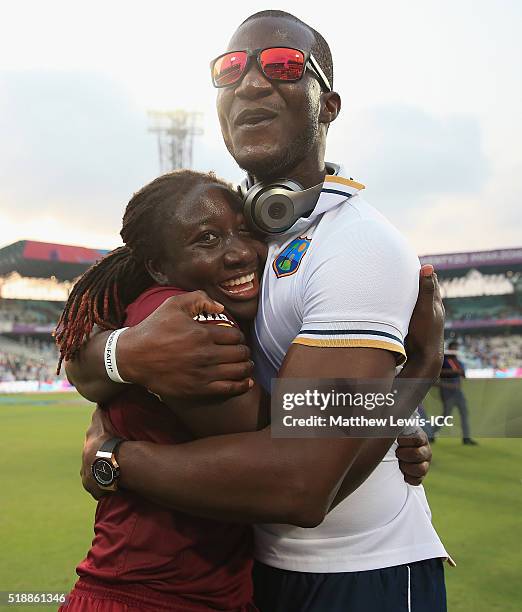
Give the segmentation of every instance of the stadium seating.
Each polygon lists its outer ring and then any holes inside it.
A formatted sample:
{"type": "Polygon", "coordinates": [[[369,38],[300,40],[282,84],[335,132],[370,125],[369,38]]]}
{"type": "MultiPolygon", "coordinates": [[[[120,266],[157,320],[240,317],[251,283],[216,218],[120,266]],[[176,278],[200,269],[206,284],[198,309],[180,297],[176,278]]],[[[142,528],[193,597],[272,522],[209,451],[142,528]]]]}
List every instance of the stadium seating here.
{"type": "Polygon", "coordinates": [[[0,299],[0,321],[16,324],[31,324],[52,326],[56,325],[58,319],[63,308],[63,303],[50,301],[34,300],[0,299]]]}
{"type": "Polygon", "coordinates": [[[32,337],[22,336],[18,339],[9,338],[4,336],[0,336],[0,382],[11,382],[17,380],[53,381],[65,378],[64,373],[56,376],[56,366],[58,358],[58,353],[54,343],[46,340],[39,340],[32,337]]]}
{"type": "MultiPolygon", "coordinates": [[[[51,336],[75,279],[107,252],[103,250],[30,241],[19,241],[0,250],[0,349],[0,381],[48,380],[53,381],[62,379],[54,374],[58,355],[51,336]]],[[[522,368],[522,249],[503,249],[505,250],[425,256],[424,263],[433,263],[437,269],[446,311],[446,337],[459,340],[463,360],[468,368],[479,370],[505,370],[522,368]]],[[[520,376],[519,372],[508,375],[520,376]]],[[[498,375],[493,372],[484,375],[498,375]]]]}
{"type": "Polygon", "coordinates": [[[514,286],[511,280],[504,274],[482,274],[478,270],[472,269],[464,276],[458,276],[440,280],[441,290],[443,298],[450,298],[459,297],[504,295],[514,293],[514,286]]]}
{"type": "Polygon", "coordinates": [[[448,320],[454,321],[477,320],[499,320],[519,318],[522,319],[522,307],[514,303],[513,296],[509,295],[506,296],[488,295],[486,296],[462,297],[446,298],[444,302],[446,310],[446,316],[448,320]]]}
{"type": "Polygon", "coordinates": [[[522,361],[522,334],[510,334],[508,335],[465,335],[453,337],[459,342],[460,353],[463,361],[468,368],[481,368],[505,369],[521,367],[522,361]]]}

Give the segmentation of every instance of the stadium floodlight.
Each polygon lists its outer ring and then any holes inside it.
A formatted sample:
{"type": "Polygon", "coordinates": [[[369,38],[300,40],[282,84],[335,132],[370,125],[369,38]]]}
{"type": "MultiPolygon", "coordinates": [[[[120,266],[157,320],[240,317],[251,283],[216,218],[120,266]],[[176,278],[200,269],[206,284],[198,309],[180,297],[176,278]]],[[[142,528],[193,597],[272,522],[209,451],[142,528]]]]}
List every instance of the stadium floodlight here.
{"type": "Polygon", "coordinates": [[[160,169],[162,173],[171,171],[180,168],[192,168],[194,136],[203,135],[202,121],[203,113],[186,111],[179,109],[172,111],[148,111],[150,123],[149,132],[155,133],[157,138],[160,169]]]}

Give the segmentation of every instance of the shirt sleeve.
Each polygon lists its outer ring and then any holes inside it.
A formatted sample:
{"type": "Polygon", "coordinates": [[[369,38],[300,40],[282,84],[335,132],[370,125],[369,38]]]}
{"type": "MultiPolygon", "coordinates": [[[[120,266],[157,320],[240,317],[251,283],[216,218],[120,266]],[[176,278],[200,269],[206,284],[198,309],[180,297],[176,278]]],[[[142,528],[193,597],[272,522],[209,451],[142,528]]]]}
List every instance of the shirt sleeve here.
{"type": "Polygon", "coordinates": [[[127,307],[125,325],[132,326],[139,324],[151,314],[165,301],[170,297],[183,294],[184,292],[176,288],[175,287],[154,287],[146,290],[132,303],[127,307]]]}
{"type": "Polygon", "coordinates": [[[418,258],[406,241],[394,227],[379,219],[362,219],[353,221],[347,229],[338,229],[312,253],[305,274],[303,293],[303,325],[293,343],[309,346],[332,347],[364,347],[384,349],[395,353],[399,364],[405,362],[404,340],[418,293],[420,264],[418,258]]]}

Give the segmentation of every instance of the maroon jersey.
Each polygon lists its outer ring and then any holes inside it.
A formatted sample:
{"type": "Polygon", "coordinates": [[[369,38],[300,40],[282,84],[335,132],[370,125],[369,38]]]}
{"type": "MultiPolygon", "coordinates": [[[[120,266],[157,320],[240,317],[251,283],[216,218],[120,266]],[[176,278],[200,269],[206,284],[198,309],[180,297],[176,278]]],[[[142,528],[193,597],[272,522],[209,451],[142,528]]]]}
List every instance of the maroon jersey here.
{"type": "MultiPolygon", "coordinates": [[[[226,610],[231,611],[251,609],[252,594],[251,571],[252,560],[251,531],[249,527],[203,519],[163,508],[130,492],[123,490],[102,498],[97,507],[94,528],[95,536],[87,556],[76,569],[81,579],[76,587],[85,588],[102,584],[104,589],[113,587],[115,594],[122,591],[143,601],[156,602],[159,610],[161,601],[172,611],[226,610]]],[[[156,397],[142,388],[129,385],[128,389],[117,398],[105,406],[117,434],[125,439],[147,441],[163,444],[174,444],[189,440],[190,436],[170,409],[156,397]]],[[[146,291],[128,307],[125,326],[133,326],[143,320],[168,298],[185,292],[175,288],[155,286],[146,291]]],[[[235,321],[226,315],[199,316],[201,322],[235,326],[235,321]]]]}

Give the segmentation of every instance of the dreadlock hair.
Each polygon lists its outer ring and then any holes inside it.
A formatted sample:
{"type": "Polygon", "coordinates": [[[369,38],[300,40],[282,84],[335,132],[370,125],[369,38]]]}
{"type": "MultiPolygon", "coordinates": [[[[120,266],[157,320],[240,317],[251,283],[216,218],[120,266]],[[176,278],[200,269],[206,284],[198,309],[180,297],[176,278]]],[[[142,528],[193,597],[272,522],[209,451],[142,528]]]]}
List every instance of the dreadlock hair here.
{"type": "Polygon", "coordinates": [[[54,333],[60,353],[57,369],[59,374],[63,360],[72,360],[89,337],[95,324],[103,330],[120,329],[125,319],[125,310],[141,293],[155,283],[146,269],[146,261],[159,259],[164,254],[160,231],[173,206],[177,206],[190,191],[197,186],[214,184],[226,187],[230,192],[237,196],[229,184],[217,178],[214,173],[203,174],[189,170],[179,170],[158,177],[133,195],[126,208],[120,234],[125,245],[112,251],[86,271],[73,287],[54,333]]]}
{"type": "Polygon", "coordinates": [[[331,51],[327,42],[321,34],[309,25],[290,13],[279,10],[265,10],[253,14],[243,21],[239,27],[248,22],[256,19],[265,17],[284,18],[291,20],[300,24],[310,31],[314,38],[314,42],[311,51],[315,58],[318,62],[329,81],[333,89],[333,61],[331,51]]]}

